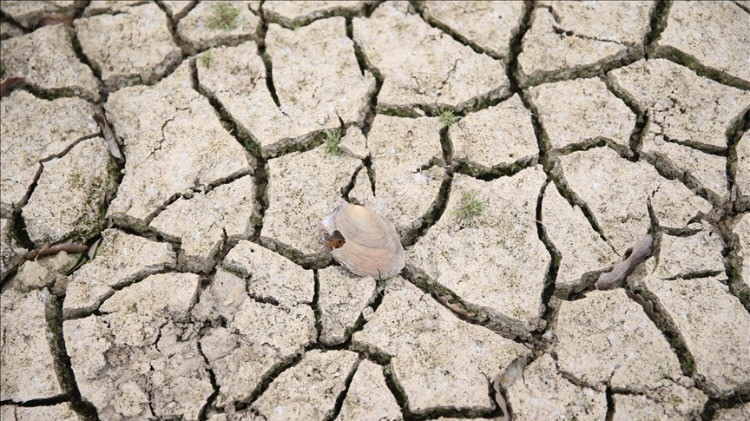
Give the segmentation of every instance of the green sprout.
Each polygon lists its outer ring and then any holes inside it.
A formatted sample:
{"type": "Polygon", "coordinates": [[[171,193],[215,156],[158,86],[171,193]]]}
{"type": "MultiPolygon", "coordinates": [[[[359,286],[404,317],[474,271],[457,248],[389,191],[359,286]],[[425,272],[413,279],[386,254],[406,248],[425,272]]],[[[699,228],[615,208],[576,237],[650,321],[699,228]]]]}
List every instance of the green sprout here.
{"type": "Polygon", "coordinates": [[[453,211],[454,214],[458,216],[460,226],[464,227],[471,226],[473,223],[475,218],[481,216],[485,208],[486,202],[478,198],[478,192],[475,190],[470,190],[462,193],[461,201],[459,201],[458,208],[453,211]]]}
{"type": "Polygon", "coordinates": [[[219,28],[226,31],[236,29],[238,25],[238,17],[241,9],[233,7],[226,3],[222,2],[212,6],[213,8],[214,14],[208,18],[207,24],[209,28],[214,29],[219,28]]]}
{"type": "Polygon", "coordinates": [[[327,128],[324,132],[325,138],[325,152],[329,155],[334,155],[338,156],[342,154],[342,151],[339,146],[341,139],[341,134],[340,130],[328,130],[327,128]]]}
{"type": "Polygon", "coordinates": [[[442,110],[439,115],[439,120],[442,127],[449,127],[461,119],[461,117],[457,116],[450,110],[442,110]]]}
{"type": "Polygon", "coordinates": [[[214,58],[212,49],[205,52],[199,57],[201,62],[206,68],[210,68],[214,58]]]}

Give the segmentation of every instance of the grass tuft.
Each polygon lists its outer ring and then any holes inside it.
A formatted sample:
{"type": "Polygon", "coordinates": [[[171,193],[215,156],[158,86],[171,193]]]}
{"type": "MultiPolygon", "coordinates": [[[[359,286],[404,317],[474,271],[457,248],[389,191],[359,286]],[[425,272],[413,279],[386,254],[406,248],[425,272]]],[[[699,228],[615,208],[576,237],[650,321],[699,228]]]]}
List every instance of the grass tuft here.
{"type": "Polygon", "coordinates": [[[330,130],[326,129],[324,132],[325,140],[325,151],[328,155],[332,155],[339,156],[343,153],[339,146],[341,139],[341,134],[340,130],[330,130]]]}
{"type": "Polygon", "coordinates": [[[204,67],[209,68],[213,62],[214,57],[213,55],[213,51],[211,50],[207,50],[209,51],[204,52],[199,58],[204,67]]]}
{"type": "Polygon", "coordinates": [[[450,110],[444,110],[440,112],[439,117],[438,117],[442,127],[449,127],[459,121],[462,117],[457,116],[450,110]]]}
{"type": "Polygon", "coordinates": [[[236,29],[239,23],[238,17],[240,12],[240,8],[233,7],[226,3],[223,2],[213,5],[214,14],[208,18],[207,23],[208,27],[212,29],[216,29],[218,28],[227,31],[236,29]]]}
{"type": "Polygon", "coordinates": [[[462,227],[467,227],[473,225],[475,219],[481,216],[485,208],[486,202],[478,198],[478,192],[475,190],[470,190],[462,193],[462,195],[457,208],[453,212],[459,219],[459,225],[462,227]]]}

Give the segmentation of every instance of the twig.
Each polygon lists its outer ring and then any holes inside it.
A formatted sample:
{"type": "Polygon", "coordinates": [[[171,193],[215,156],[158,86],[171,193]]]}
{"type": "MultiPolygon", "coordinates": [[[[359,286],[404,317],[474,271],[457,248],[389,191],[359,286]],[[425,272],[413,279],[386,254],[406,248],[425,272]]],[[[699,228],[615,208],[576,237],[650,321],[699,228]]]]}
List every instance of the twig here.
{"type": "Polygon", "coordinates": [[[631,255],[625,260],[620,262],[614,267],[612,271],[601,274],[595,284],[596,288],[602,290],[612,289],[622,286],[626,278],[632,273],[634,269],[651,255],[652,251],[651,249],[653,238],[651,234],[647,234],[634,246],[631,255]]]}
{"type": "Polygon", "coordinates": [[[45,244],[41,249],[37,250],[32,250],[27,254],[25,258],[30,261],[35,260],[40,257],[56,254],[63,251],[70,253],[80,253],[84,251],[88,248],[85,244],[74,243],[64,243],[56,244],[52,246],[45,244]]]}

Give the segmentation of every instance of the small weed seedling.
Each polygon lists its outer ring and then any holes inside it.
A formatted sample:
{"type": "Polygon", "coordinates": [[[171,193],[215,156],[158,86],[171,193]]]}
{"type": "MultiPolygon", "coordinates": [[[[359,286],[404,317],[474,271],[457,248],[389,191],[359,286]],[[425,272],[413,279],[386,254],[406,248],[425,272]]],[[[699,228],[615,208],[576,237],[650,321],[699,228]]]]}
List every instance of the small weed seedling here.
{"type": "Polygon", "coordinates": [[[341,139],[341,134],[340,130],[330,130],[326,129],[324,132],[325,138],[325,152],[329,155],[333,155],[338,156],[342,154],[342,151],[339,146],[341,139]]]}
{"type": "Polygon", "coordinates": [[[215,29],[219,28],[226,31],[236,29],[239,23],[238,17],[240,12],[239,8],[233,7],[226,3],[221,2],[213,6],[214,15],[210,16],[207,22],[208,28],[215,29]]]}
{"type": "Polygon", "coordinates": [[[449,127],[460,120],[462,117],[457,116],[450,110],[442,110],[439,115],[439,120],[442,127],[449,127]]]}
{"type": "Polygon", "coordinates": [[[486,203],[478,198],[478,192],[474,190],[471,190],[463,192],[457,208],[453,212],[459,219],[459,225],[462,227],[467,227],[473,225],[474,219],[482,215],[486,203]]]}
{"type": "Polygon", "coordinates": [[[210,68],[214,58],[212,50],[208,50],[201,55],[200,58],[201,63],[207,68],[210,68]]]}

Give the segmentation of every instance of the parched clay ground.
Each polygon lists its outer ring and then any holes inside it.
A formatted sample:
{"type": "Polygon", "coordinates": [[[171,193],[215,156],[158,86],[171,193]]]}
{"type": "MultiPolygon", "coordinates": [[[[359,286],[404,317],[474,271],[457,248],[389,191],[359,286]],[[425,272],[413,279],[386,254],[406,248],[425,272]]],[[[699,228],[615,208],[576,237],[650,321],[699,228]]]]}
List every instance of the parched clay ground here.
{"type": "Polygon", "coordinates": [[[167,419],[204,420],[685,420],[750,420],[750,4],[746,2],[613,2],[145,1],[69,1],[0,2],[1,71],[0,204],[0,417],[3,421],[167,419]],[[319,241],[319,222],[341,201],[362,204],[393,221],[406,249],[406,269],[391,279],[359,278],[334,262],[319,241]],[[647,233],[653,237],[650,256],[616,289],[596,289],[597,278],[625,259],[647,233]],[[85,246],[32,260],[26,253],[68,240],[85,246]]]}

